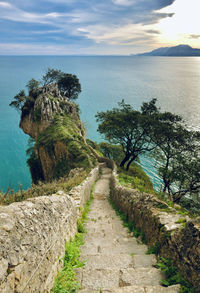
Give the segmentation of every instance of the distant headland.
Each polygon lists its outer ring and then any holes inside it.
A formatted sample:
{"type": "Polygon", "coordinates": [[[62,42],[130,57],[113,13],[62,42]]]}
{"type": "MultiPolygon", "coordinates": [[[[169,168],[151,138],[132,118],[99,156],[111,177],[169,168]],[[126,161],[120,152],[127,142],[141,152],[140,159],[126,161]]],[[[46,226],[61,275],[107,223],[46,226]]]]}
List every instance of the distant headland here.
{"type": "Polygon", "coordinates": [[[163,47],[153,50],[153,51],[140,54],[132,54],[132,56],[178,56],[182,57],[187,56],[199,56],[200,58],[200,49],[194,48],[188,45],[177,45],[179,46],[167,47],[163,47]]]}

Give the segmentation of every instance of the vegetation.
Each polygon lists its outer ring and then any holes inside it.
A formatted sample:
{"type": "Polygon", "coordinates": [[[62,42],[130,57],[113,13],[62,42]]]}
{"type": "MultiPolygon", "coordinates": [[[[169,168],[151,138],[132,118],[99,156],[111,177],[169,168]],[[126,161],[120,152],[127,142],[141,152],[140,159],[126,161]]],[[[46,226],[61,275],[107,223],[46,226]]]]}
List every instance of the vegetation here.
{"type": "Polygon", "coordinates": [[[20,90],[20,92],[15,96],[13,100],[10,104],[10,106],[15,108],[21,112],[23,117],[27,114],[33,109],[35,102],[35,101],[40,93],[41,93],[39,85],[42,84],[44,87],[50,84],[57,84],[61,94],[64,98],[68,98],[69,100],[73,100],[78,98],[78,96],[81,91],[81,86],[79,82],[79,80],[76,75],[68,74],[70,73],[65,73],[59,70],[55,69],[48,68],[47,72],[45,74],[42,78],[42,82],[36,80],[32,78],[27,84],[26,86],[28,90],[28,95],[26,95],[25,90],[20,90]]]}
{"type": "Polygon", "coordinates": [[[122,149],[124,155],[123,159],[120,163],[120,167],[124,167],[126,163],[126,170],[128,170],[131,163],[137,159],[139,155],[143,154],[153,149],[151,142],[151,138],[149,135],[149,122],[148,120],[150,115],[143,115],[138,111],[134,110],[131,105],[127,104],[122,100],[119,104],[118,102],[119,108],[114,108],[105,112],[98,112],[96,116],[98,122],[100,122],[98,129],[99,132],[104,135],[104,138],[110,142],[110,143],[120,145],[122,149]]]}
{"type": "Polygon", "coordinates": [[[166,287],[177,284],[181,284],[181,288],[180,292],[183,293],[195,293],[195,290],[190,283],[183,278],[180,274],[175,266],[173,264],[171,259],[167,260],[164,258],[162,256],[157,264],[157,268],[160,268],[165,275],[166,277],[166,279],[162,280],[162,285],[166,287]]]}
{"type": "Polygon", "coordinates": [[[119,108],[114,108],[105,112],[101,112],[97,113],[96,118],[99,123],[98,130],[109,142],[115,145],[115,147],[103,142],[102,153],[107,154],[110,158],[115,158],[122,168],[126,167],[127,172],[131,164],[138,159],[140,155],[145,154],[153,156],[160,164],[157,165],[158,172],[163,181],[163,193],[168,193],[168,197],[174,202],[179,202],[186,194],[195,195],[200,194],[200,147],[199,143],[200,137],[200,132],[189,130],[185,124],[181,116],[167,112],[161,112],[156,105],[156,99],[153,99],[149,102],[143,103],[140,111],[134,110],[132,106],[123,102],[119,103],[119,108]],[[123,154],[123,159],[120,158],[120,148],[123,154]]]}
{"type": "Polygon", "coordinates": [[[128,172],[121,168],[118,169],[118,179],[121,184],[130,188],[136,189],[140,191],[140,192],[153,193],[154,193],[153,186],[153,185],[148,176],[143,170],[142,167],[135,163],[129,168],[128,172]]]}
{"type": "Polygon", "coordinates": [[[126,227],[128,228],[130,232],[132,232],[134,237],[139,238],[140,238],[143,243],[146,243],[146,240],[144,232],[142,232],[140,228],[136,228],[133,222],[128,220],[127,216],[117,208],[117,207],[114,203],[111,198],[109,200],[111,205],[115,211],[118,217],[119,216],[120,218],[123,222],[124,227],[126,227]]]}
{"type": "Polygon", "coordinates": [[[8,205],[14,202],[18,202],[23,201],[29,198],[37,197],[47,195],[51,195],[56,193],[59,191],[63,191],[68,193],[72,188],[78,185],[84,180],[85,180],[87,176],[87,172],[84,170],[79,170],[79,172],[74,176],[63,177],[59,179],[49,183],[45,183],[39,182],[37,185],[33,184],[31,188],[25,191],[23,189],[21,185],[20,188],[18,192],[15,192],[9,188],[7,192],[5,193],[0,193],[0,205],[8,205]]]}
{"type": "Polygon", "coordinates": [[[65,73],[60,70],[48,68],[45,75],[42,77],[43,85],[47,85],[49,84],[56,83],[57,84],[60,91],[63,96],[68,98],[69,100],[73,100],[78,98],[78,96],[81,91],[81,86],[79,82],[79,80],[76,75],[68,74],[70,73],[65,73]]]}
{"type": "Polygon", "coordinates": [[[78,228],[78,232],[75,237],[75,238],[70,240],[70,242],[66,243],[65,251],[64,264],[63,268],[57,275],[53,289],[52,288],[51,293],[72,293],[77,292],[78,289],[80,289],[80,285],[76,277],[75,269],[79,268],[84,266],[84,262],[80,261],[80,246],[84,244],[83,237],[83,233],[85,233],[86,232],[83,225],[85,220],[87,219],[87,215],[90,209],[91,202],[93,198],[92,197],[92,192],[91,194],[91,198],[90,199],[86,204],[80,220],[79,219],[77,224],[78,228]]]}

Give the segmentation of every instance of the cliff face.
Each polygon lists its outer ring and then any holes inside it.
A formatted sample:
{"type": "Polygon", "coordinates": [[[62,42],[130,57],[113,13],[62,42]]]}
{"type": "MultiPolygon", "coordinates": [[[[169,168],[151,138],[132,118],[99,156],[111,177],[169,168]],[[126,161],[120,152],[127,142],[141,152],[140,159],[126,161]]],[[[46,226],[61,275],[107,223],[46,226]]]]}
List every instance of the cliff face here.
{"type": "Polygon", "coordinates": [[[34,90],[34,105],[32,102],[30,109],[26,104],[23,108],[21,117],[20,126],[24,132],[30,136],[35,142],[34,146],[29,150],[30,156],[28,162],[34,184],[39,180],[51,181],[51,180],[68,174],[71,169],[78,167],[89,168],[94,163],[94,159],[90,152],[85,140],[85,131],[79,117],[77,105],[62,97],[56,85],[53,84],[34,90]]]}

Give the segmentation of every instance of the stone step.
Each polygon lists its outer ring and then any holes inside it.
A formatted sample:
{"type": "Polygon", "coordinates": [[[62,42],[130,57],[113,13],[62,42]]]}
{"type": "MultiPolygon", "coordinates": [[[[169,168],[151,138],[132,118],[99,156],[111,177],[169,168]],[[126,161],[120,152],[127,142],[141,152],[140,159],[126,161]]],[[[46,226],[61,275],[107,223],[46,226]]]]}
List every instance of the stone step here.
{"type": "Polygon", "coordinates": [[[145,254],[147,250],[145,245],[143,245],[128,243],[120,244],[112,242],[108,243],[103,239],[99,240],[94,239],[93,242],[88,243],[81,247],[81,251],[82,255],[86,255],[84,254],[91,255],[98,254],[98,253],[106,255],[117,254],[121,254],[140,255],[145,255],[145,254]]]}
{"type": "Polygon", "coordinates": [[[159,285],[157,286],[147,286],[143,287],[139,286],[130,286],[118,288],[113,288],[105,290],[101,290],[85,289],[78,291],[81,293],[121,293],[177,293],[180,291],[180,287],[179,285],[175,285],[168,287],[164,287],[159,285]]]}
{"type": "Polygon", "coordinates": [[[130,268],[134,267],[134,257],[128,254],[124,254],[114,255],[115,254],[109,255],[104,255],[98,254],[96,255],[86,255],[83,257],[82,255],[81,259],[82,261],[86,261],[85,264],[84,268],[87,269],[117,269],[130,268]]]}
{"type": "Polygon", "coordinates": [[[83,289],[94,289],[92,290],[101,289],[108,289],[120,287],[135,286],[145,287],[146,286],[155,286],[160,285],[160,281],[164,278],[160,270],[153,268],[140,268],[136,269],[132,268],[120,269],[90,269],[84,268],[79,270],[78,277],[79,275],[79,280],[83,289]]]}
{"type": "Polygon", "coordinates": [[[119,287],[130,286],[147,286],[154,285],[152,286],[160,285],[160,282],[164,277],[161,271],[157,269],[152,267],[153,268],[133,268],[121,269],[120,272],[120,276],[119,287]]]}
{"type": "Polygon", "coordinates": [[[81,257],[81,261],[85,261],[85,265],[84,268],[87,269],[109,269],[113,268],[117,269],[132,268],[151,268],[157,263],[155,255],[140,255],[120,254],[114,254],[106,255],[98,254],[94,254],[92,255],[85,255],[81,257]]]}

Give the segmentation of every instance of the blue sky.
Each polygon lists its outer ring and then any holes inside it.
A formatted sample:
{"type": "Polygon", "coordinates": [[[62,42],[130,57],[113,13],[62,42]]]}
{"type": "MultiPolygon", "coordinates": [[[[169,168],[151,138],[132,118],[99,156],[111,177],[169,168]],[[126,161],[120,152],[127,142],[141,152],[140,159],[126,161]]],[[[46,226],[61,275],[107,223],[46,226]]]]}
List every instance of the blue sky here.
{"type": "Polygon", "coordinates": [[[200,47],[200,32],[196,29],[200,27],[198,12],[200,7],[200,0],[86,0],[14,0],[0,1],[0,54],[29,54],[56,55],[71,54],[75,55],[108,54],[114,54],[119,55],[143,52],[162,46],[175,45],[179,43],[186,43],[196,47],[200,47]]]}

